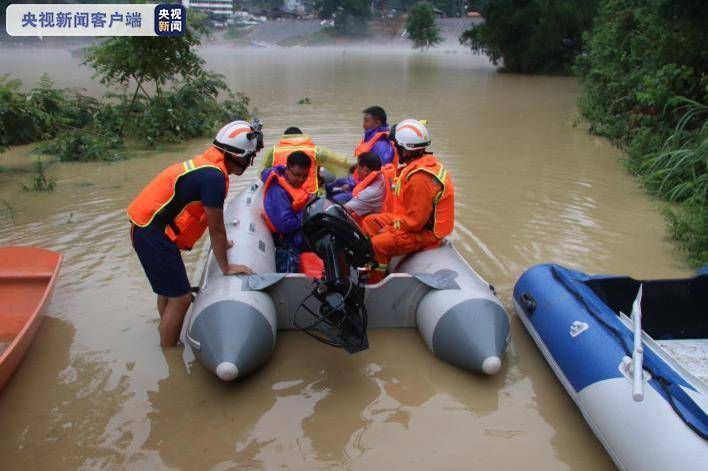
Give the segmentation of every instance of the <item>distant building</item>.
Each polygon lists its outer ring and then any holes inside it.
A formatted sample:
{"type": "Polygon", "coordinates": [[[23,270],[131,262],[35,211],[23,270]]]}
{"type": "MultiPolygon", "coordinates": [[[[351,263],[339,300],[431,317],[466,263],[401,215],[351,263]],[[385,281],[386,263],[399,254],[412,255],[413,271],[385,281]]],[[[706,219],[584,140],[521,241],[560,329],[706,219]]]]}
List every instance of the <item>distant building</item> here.
{"type": "Polygon", "coordinates": [[[206,13],[211,17],[222,17],[229,18],[233,16],[234,6],[234,0],[183,0],[184,6],[193,10],[206,13]]]}

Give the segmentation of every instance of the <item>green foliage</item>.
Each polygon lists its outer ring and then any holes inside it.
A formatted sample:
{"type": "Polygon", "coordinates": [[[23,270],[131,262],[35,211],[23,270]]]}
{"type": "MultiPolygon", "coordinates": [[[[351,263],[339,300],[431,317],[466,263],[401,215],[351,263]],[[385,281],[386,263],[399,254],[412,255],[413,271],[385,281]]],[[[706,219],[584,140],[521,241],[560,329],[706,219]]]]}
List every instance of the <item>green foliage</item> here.
{"type": "Polygon", "coordinates": [[[240,119],[251,119],[248,109],[249,99],[241,94],[234,94],[229,91],[227,99],[222,102],[217,100],[220,91],[229,89],[221,75],[208,72],[201,73],[175,85],[172,89],[149,99],[143,97],[136,103],[135,116],[129,128],[130,134],[150,146],[163,142],[181,142],[187,139],[211,134],[218,130],[224,123],[240,119]]]}
{"type": "Polygon", "coordinates": [[[42,163],[41,159],[37,159],[35,165],[33,177],[29,186],[25,184],[22,189],[24,191],[53,191],[56,184],[55,179],[46,175],[46,166],[42,163]]]}
{"type": "Polygon", "coordinates": [[[46,74],[41,77],[39,86],[26,93],[20,91],[21,84],[20,80],[8,80],[8,75],[0,76],[0,151],[10,145],[24,144],[42,139],[52,138],[60,129],[70,127],[84,127],[93,121],[100,108],[99,102],[93,98],[84,96],[75,90],[54,88],[54,83],[46,74]]]}
{"type": "Polygon", "coordinates": [[[367,0],[314,0],[313,4],[313,8],[322,19],[333,19],[335,31],[340,35],[359,36],[366,34],[367,30],[367,20],[370,15],[370,2],[367,0]]]}
{"type": "Polygon", "coordinates": [[[693,263],[705,263],[708,246],[706,227],[706,193],[708,189],[707,157],[708,77],[704,44],[708,44],[708,34],[703,21],[708,15],[708,3],[701,0],[601,0],[595,27],[585,35],[586,51],[577,59],[576,70],[584,86],[578,105],[583,115],[589,121],[591,132],[606,136],[628,153],[628,169],[640,177],[648,191],[672,203],[680,203],[666,209],[670,230],[693,263]]]}
{"type": "Polygon", "coordinates": [[[54,155],[61,161],[111,161],[124,159],[123,143],[120,138],[83,129],[65,129],[60,131],[54,139],[40,143],[34,150],[35,152],[54,155]]]}
{"type": "Polygon", "coordinates": [[[696,267],[700,267],[708,265],[708,209],[705,205],[701,207],[685,203],[675,208],[667,207],[664,212],[669,224],[669,233],[677,242],[680,248],[689,258],[692,265],[696,267]]]}
{"type": "Polygon", "coordinates": [[[297,104],[300,105],[304,105],[311,104],[312,102],[309,96],[308,96],[298,100],[297,104]]]}
{"type": "Polygon", "coordinates": [[[429,48],[442,41],[440,34],[440,30],[435,23],[436,18],[432,7],[428,2],[420,1],[413,6],[409,11],[406,20],[406,28],[409,39],[413,42],[414,48],[418,49],[425,48],[429,48]]]}
{"type": "Polygon", "coordinates": [[[41,132],[41,127],[38,118],[29,107],[26,106],[26,96],[19,91],[21,84],[20,80],[9,80],[9,74],[0,76],[0,152],[5,150],[8,146],[26,143],[37,139],[41,132]]]}
{"type": "Polygon", "coordinates": [[[502,64],[505,71],[522,73],[561,74],[569,73],[576,57],[582,49],[582,33],[590,28],[597,8],[597,0],[490,0],[481,5],[480,12],[485,19],[485,23],[471,28],[464,32],[460,38],[461,43],[470,47],[475,51],[487,54],[495,65],[502,64]]]}
{"type": "Polygon", "coordinates": [[[671,202],[687,202],[699,206],[708,205],[708,119],[708,106],[682,98],[675,101],[682,104],[680,108],[683,113],[672,135],[668,137],[660,150],[646,155],[637,166],[637,172],[641,175],[646,186],[651,192],[671,202]]]}
{"type": "Polygon", "coordinates": [[[204,61],[193,49],[201,43],[200,35],[205,34],[206,30],[190,13],[186,31],[183,36],[157,38],[151,37],[112,37],[88,48],[83,64],[92,67],[103,84],[116,84],[126,86],[133,80],[140,84],[144,82],[153,82],[158,92],[167,81],[179,76],[186,79],[200,73],[204,61]]]}

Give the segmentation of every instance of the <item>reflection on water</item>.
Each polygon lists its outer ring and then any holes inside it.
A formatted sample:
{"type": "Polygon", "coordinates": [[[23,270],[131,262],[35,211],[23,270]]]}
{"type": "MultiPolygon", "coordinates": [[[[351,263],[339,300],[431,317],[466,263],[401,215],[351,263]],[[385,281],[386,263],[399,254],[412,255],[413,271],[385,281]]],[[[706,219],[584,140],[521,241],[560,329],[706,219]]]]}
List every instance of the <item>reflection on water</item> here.
{"type": "MultiPolygon", "coordinates": [[[[611,462],[512,313],[512,339],[503,369],[496,378],[484,378],[463,372],[434,359],[414,330],[385,330],[370,332],[371,350],[352,356],[329,349],[296,332],[280,335],[273,358],[261,371],[234,384],[223,384],[199,367],[186,372],[179,349],[160,350],[153,296],[129,241],[124,208],[150,178],[168,164],[202,152],[210,141],[204,138],[121,163],[53,164],[48,171],[58,182],[53,193],[21,193],[19,189],[28,176],[30,146],[16,147],[0,158],[0,244],[41,245],[66,255],[47,318],[18,374],[0,395],[2,469],[109,468],[152,468],[216,469],[289,467],[311,469],[379,469],[392,466],[419,469],[598,469],[611,467],[611,462]]],[[[688,273],[673,252],[656,209],[617,163],[618,151],[572,125],[578,84],[571,78],[498,75],[481,58],[465,54],[421,54],[356,50],[246,50],[212,47],[202,51],[210,66],[225,75],[232,86],[250,96],[265,124],[267,145],[288,125],[298,125],[314,135],[316,143],[350,155],[360,136],[361,109],[372,104],[384,105],[394,122],[408,116],[429,119],[434,149],[452,173],[457,192],[455,244],[474,268],[494,285],[509,309],[514,280],[530,265],[552,260],[591,272],[626,273],[637,277],[680,276],[688,273]],[[304,95],[312,98],[312,105],[296,105],[304,95]]],[[[79,85],[96,95],[101,90],[74,58],[60,51],[40,52],[41,60],[28,65],[25,52],[2,51],[2,73],[10,70],[30,87],[46,68],[60,86],[79,85]]],[[[256,178],[256,168],[233,180],[234,193],[256,178]]],[[[199,249],[185,255],[188,272],[195,273],[199,249]]]]}

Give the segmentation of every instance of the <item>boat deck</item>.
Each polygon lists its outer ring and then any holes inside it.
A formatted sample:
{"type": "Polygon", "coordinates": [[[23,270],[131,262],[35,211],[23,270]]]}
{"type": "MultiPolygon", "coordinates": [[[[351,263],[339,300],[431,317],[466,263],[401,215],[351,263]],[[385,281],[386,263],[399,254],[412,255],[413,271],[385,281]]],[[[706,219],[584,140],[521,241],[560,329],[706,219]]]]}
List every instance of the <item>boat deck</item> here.
{"type": "Polygon", "coordinates": [[[655,342],[677,361],[686,370],[708,387],[708,339],[683,339],[681,340],[659,340],[655,342]]]}

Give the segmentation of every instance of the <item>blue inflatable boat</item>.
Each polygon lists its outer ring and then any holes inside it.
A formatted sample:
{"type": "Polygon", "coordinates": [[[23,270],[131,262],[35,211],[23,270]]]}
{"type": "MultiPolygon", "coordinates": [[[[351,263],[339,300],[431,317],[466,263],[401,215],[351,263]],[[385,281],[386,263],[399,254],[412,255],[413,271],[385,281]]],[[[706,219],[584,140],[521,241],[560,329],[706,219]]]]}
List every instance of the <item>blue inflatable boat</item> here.
{"type": "Polygon", "coordinates": [[[683,279],[638,281],[626,276],[590,275],[547,263],[533,267],[522,275],[514,288],[514,304],[519,317],[558,378],[581,411],[585,419],[619,468],[625,470],[708,470],[708,387],[708,271],[704,269],[693,278],[683,279]]]}

